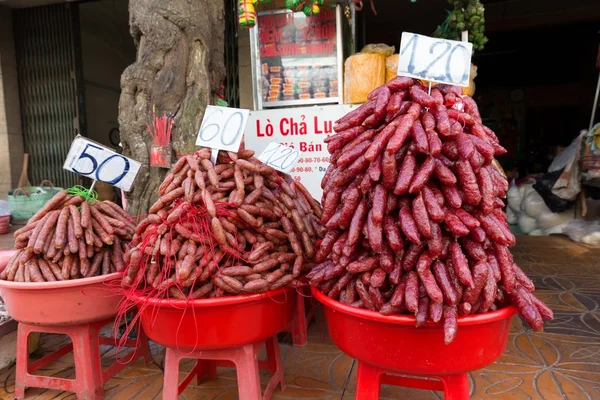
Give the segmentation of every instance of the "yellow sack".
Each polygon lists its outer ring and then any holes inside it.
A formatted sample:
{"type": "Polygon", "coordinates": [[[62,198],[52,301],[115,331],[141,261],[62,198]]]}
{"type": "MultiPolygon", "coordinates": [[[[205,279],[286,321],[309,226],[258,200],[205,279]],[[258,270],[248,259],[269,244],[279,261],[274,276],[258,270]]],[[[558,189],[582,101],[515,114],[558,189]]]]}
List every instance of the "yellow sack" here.
{"type": "Polygon", "coordinates": [[[474,79],[476,78],[477,74],[477,66],[473,64],[471,64],[470,69],[470,77],[469,86],[467,87],[462,87],[463,95],[473,96],[475,92],[475,84],[474,79]]]}
{"type": "Polygon", "coordinates": [[[367,101],[367,96],[371,91],[385,83],[385,57],[380,54],[357,53],[351,56],[345,61],[344,68],[344,104],[352,104],[363,103],[367,101]]]}
{"type": "Polygon", "coordinates": [[[399,59],[399,54],[394,54],[386,58],[386,83],[388,82],[397,76],[398,67],[399,59]]]}
{"type": "Polygon", "coordinates": [[[385,44],[368,44],[362,48],[360,52],[362,53],[379,54],[385,56],[383,57],[388,57],[394,54],[395,48],[394,46],[389,46],[385,44]]]}

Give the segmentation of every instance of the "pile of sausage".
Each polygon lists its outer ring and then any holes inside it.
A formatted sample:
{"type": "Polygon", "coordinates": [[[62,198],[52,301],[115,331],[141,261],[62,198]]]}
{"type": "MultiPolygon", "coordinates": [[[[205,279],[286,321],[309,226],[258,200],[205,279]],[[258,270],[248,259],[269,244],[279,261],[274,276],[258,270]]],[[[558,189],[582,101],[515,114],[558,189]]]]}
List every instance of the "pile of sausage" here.
{"type": "Polygon", "coordinates": [[[159,199],[150,209],[148,216],[139,223],[130,249],[125,255],[126,265],[123,281],[124,286],[153,297],[190,298],[194,299],[248,293],[256,293],[296,284],[297,276],[313,267],[316,240],[323,237],[324,231],[320,223],[321,208],[304,187],[287,176],[278,175],[274,170],[258,161],[250,150],[241,150],[237,153],[221,152],[215,165],[210,161],[210,149],[204,148],[194,154],[180,158],[159,188],[159,199]]]}
{"type": "Polygon", "coordinates": [[[443,321],[447,344],[455,338],[457,326],[457,317],[494,310],[513,303],[534,330],[542,330],[544,320],[552,319],[552,311],[533,295],[534,284],[514,262],[508,247],[515,244],[515,238],[509,229],[503,209],[508,184],[503,174],[493,166],[495,156],[505,153],[493,131],[483,125],[477,106],[472,98],[462,95],[459,87],[436,85],[431,90],[408,77],[398,77],[370,93],[369,101],[336,121],[335,134],[326,139],[332,162],[323,179],[322,222],[327,232],[316,255],[317,264],[307,276],[311,283],[330,297],[348,305],[378,311],[383,314],[409,313],[415,315],[417,327],[429,320],[436,322],[443,321]]]}
{"type": "Polygon", "coordinates": [[[91,277],[122,271],[124,267],[123,256],[127,245],[132,238],[135,228],[130,216],[121,207],[110,201],[88,201],[79,196],[72,196],[63,190],[58,193],[35,214],[24,227],[15,232],[15,248],[20,250],[9,261],[7,266],[0,275],[0,279],[19,282],[48,282],[91,277]]]}

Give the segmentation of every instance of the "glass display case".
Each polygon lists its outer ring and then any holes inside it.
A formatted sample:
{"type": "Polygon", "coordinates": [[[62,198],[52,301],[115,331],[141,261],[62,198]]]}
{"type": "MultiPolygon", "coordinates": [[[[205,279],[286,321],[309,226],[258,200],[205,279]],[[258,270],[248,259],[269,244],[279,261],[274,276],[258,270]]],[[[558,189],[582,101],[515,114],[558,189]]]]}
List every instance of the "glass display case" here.
{"type": "Polygon", "coordinates": [[[318,15],[307,16],[301,12],[293,12],[289,10],[277,10],[258,13],[256,25],[250,32],[252,62],[254,106],[256,111],[271,108],[326,104],[341,104],[343,99],[343,58],[342,24],[344,20],[342,13],[342,7],[323,8],[318,15]]]}

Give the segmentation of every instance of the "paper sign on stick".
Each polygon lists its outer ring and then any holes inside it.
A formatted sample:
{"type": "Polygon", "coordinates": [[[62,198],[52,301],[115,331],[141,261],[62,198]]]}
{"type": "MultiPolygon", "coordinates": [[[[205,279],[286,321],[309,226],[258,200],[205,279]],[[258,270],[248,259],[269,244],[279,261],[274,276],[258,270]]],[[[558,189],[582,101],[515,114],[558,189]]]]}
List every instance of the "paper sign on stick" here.
{"type": "Polygon", "coordinates": [[[78,135],[73,142],[70,149],[65,162],[63,168],[95,180],[110,184],[126,191],[130,190],[141,165],[138,161],[133,160],[117,153],[112,150],[107,148],[100,144],[78,135]]]}
{"type": "Polygon", "coordinates": [[[289,173],[296,162],[302,154],[301,152],[292,148],[279,144],[275,142],[271,142],[264,150],[258,158],[262,162],[278,171],[285,173],[289,173]]]}
{"type": "Polygon", "coordinates": [[[400,53],[398,69],[398,75],[436,82],[466,87],[469,86],[469,82],[472,47],[472,43],[430,37],[407,32],[403,32],[400,47],[400,53]]]}
{"type": "Polygon", "coordinates": [[[222,107],[209,105],[206,109],[196,141],[196,146],[207,147],[220,150],[238,152],[249,114],[249,110],[226,107],[222,107]]]}

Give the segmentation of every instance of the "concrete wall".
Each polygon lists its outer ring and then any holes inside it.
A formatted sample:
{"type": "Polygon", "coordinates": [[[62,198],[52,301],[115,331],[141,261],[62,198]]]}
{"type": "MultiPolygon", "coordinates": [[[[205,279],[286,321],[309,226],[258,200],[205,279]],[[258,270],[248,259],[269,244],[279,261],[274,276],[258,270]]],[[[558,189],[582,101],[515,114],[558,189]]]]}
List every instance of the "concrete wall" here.
{"type": "Polygon", "coordinates": [[[96,2],[83,3],[79,5],[80,15],[83,73],[85,96],[87,127],[87,133],[90,138],[105,145],[113,147],[109,140],[109,132],[114,128],[118,128],[118,106],[120,94],[120,78],[123,71],[126,67],[135,61],[135,47],[129,33],[128,18],[128,1],[103,0],[96,2]]]}
{"type": "Polygon", "coordinates": [[[23,143],[21,127],[20,106],[17,76],[17,70],[14,43],[11,10],[6,7],[0,6],[0,199],[6,199],[8,191],[17,185],[21,170],[23,157],[23,143]]]}

